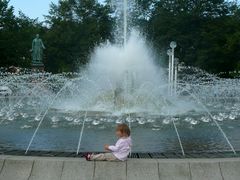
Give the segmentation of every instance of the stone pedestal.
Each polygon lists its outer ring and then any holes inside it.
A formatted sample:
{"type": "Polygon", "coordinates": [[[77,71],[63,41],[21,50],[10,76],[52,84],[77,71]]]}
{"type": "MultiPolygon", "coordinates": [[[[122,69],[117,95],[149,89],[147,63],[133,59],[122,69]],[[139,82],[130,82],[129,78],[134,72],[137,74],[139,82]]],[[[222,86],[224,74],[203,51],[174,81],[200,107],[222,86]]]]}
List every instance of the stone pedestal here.
{"type": "Polygon", "coordinates": [[[39,71],[44,72],[45,71],[45,67],[43,63],[39,62],[40,63],[34,62],[36,63],[32,63],[32,70],[35,71],[39,71]]]}

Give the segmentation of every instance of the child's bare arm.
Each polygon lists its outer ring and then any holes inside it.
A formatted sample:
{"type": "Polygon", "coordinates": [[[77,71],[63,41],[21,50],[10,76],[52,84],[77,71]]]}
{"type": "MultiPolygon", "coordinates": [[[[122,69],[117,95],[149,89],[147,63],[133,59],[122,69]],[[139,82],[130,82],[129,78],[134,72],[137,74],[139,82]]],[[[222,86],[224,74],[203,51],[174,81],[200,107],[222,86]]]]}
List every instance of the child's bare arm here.
{"type": "Polygon", "coordinates": [[[107,143],[105,146],[104,144],[104,149],[107,151],[112,151],[109,149],[109,145],[107,143]]]}

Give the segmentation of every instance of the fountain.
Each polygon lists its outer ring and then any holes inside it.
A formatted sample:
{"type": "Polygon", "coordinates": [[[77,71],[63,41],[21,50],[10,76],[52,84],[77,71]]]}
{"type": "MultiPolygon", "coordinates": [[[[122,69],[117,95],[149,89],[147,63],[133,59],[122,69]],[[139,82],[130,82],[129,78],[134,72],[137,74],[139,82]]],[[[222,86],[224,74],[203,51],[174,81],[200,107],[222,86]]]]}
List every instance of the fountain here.
{"type": "Polygon", "coordinates": [[[93,51],[87,68],[79,73],[69,73],[55,74],[30,72],[26,70],[19,74],[12,74],[0,69],[0,87],[6,87],[12,91],[8,96],[0,96],[0,150],[10,150],[15,149],[24,150],[26,154],[30,151],[67,151],[79,153],[89,151],[102,151],[102,144],[114,141],[113,133],[115,125],[123,122],[128,123],[132,130],[132,136],[134,143],[133,152],[179,152],[184,155],[188,152],[230,151],[235,154],[240,148],[239,138],[240,102],[240,79],[221,79],[198,68],[182,66],[176,68],[175,63],[174,51],[177,43],[171,42],[172,49],[168,51],[169,59],[169,70],[161,67],[155,62],[160,60],[154,54],[143,35],[138,30],[128,27],[128,0],[123,0],[121,6],[117,6],[118,10],[123,12],[123,26],[119,29],[122,33],[123,40],[119,43],[112,44],[108,42],[99,45],[93,51]]]}
{"type": "Polygon", "coordinates": [[[12,91],[9,87],[5,86],[1,86],[0,89],[0,96],[8,96],[12,94],[12,91]]]}

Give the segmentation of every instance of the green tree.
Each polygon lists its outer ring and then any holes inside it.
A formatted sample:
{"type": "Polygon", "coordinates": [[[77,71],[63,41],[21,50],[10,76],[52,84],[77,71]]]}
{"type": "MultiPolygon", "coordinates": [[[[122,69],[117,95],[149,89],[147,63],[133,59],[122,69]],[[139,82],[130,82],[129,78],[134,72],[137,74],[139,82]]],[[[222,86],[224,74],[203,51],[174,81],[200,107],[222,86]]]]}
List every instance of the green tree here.
{"type": "Polygon", "coordinates": [[[11,6],[9,6],[9,1],[5,0],[0,1],[0,50],[1,54],[0,59],[0,66],[12,66],[10,65],[25,67],[30,67],[30,51],[32,38],[34,37],[34,34],[41,32],[43,29],[42,25],[36,20],[33,20],[29,18],[20,11],[18,17],[14,16],[14,8],[11,6]]]}
{"type": "Polygon", "coordinates": [[[180,0],[176,1],[166,0],[161,0],[154,3],[153,11],[149,21],[149,36],[157,47],[169,47],[169,41],[176,40],[178,44],[177,54],[181,60],[190,65],[197,66],[212,72],[228,71],[234,69],[236,63],[232,56],[233,55],[232,51],[237,48],[237,43],[232,41],[236,35],[239,31],[239,21],[235,21],[231,9],[232,5],[222,0],[205,0],[201,1],[195,0],[180,0]]]}
{"type": "Polygon", "coordinates": [[[50,27],[48,31],[45,36],[47,43],[48,48],[47,51],[47,62],[46,62],[48,70],[55,71],[53,72],[62,71],[68,71],[77,70],[82,65],[84,65],[88,62],[90,53],[96,45],[106,40],[107,39],[111,38],[111,34],[113,22],[112,18],[110,16],[110,7],[106,5],[103,5],[94,0],[71,0],[67,1],[59,1],[58,5],[54,4],[51,5],[50,14],[47,18],[47,21],[50,27]]]}
{"type": "Polygon", "coordinates": [[[3,1],[0,1],[0,50],[1,54],[0,58],[1,64],[2,66],[6,66],[11,64],[15,64],[14,60],[16,51],[15,50],[15,49],[11,47],[14,45],[14,42],[12,38],[13,34],[13,32],[17,26],[17,24],[15,20],[14,11],[13,7],[11,5],[9,8],[9,1],[5,0],[1,0],[3,1]]]}

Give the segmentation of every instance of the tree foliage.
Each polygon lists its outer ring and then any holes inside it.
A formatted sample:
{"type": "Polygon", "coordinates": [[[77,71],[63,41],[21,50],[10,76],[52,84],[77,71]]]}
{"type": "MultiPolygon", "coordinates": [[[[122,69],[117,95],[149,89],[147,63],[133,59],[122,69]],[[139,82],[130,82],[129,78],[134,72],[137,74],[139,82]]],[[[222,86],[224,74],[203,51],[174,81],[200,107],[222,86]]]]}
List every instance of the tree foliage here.
{"type": "Polygon", "coordinates": [[[9,66],[13,65],[17,66],[30,67],[30,54],[29,50],[31,49],[31,41],[35,34],[39,32],[44,29],[41,24],[37,20],[33,20],[29,18],[21,12],[19,12],[19,17],[14,16],[14,8],[8,5],[9,1],[5,0],[1,0],[0,3],[0,54],[1,52],[0,61],[0,66],[9,66]]]}
{"type": "Polygon", "coordinates": [[[235,69],[239,61],[239,42],[240,22],[237,14],[239,10],[237,6],[222,0],[180,0],[176,1],[168,0],[162,0],[154,3],[152,14],[149,21],[149,35],[153,40],[153,42],[159,46],[156,47],[169,47],[169,42],[173,40],[178,42],[177,54],[184,63],[199,67],[212,72],[227,72],[235,69]]]}
{"type": "Polygon", "coordinates": [[[113,22],[111,17],[109,16],[110,12],[110,7],[101,4],[94,0],[71,0],[67,1],[59,1],[59,5],[52,4],[51,7],[50,14],[47,18],[47,22],[49,23],[50,27],[48,31],[45,36],[45,40],[47,43],[47,57],[50,61],[47,61],[47,66],[50,70],[55,71],[67,71],[76,70],[76,68],[87,63],[89,53],[91,52],[95,45],[111,37],[112,27],[113,22]]]}

